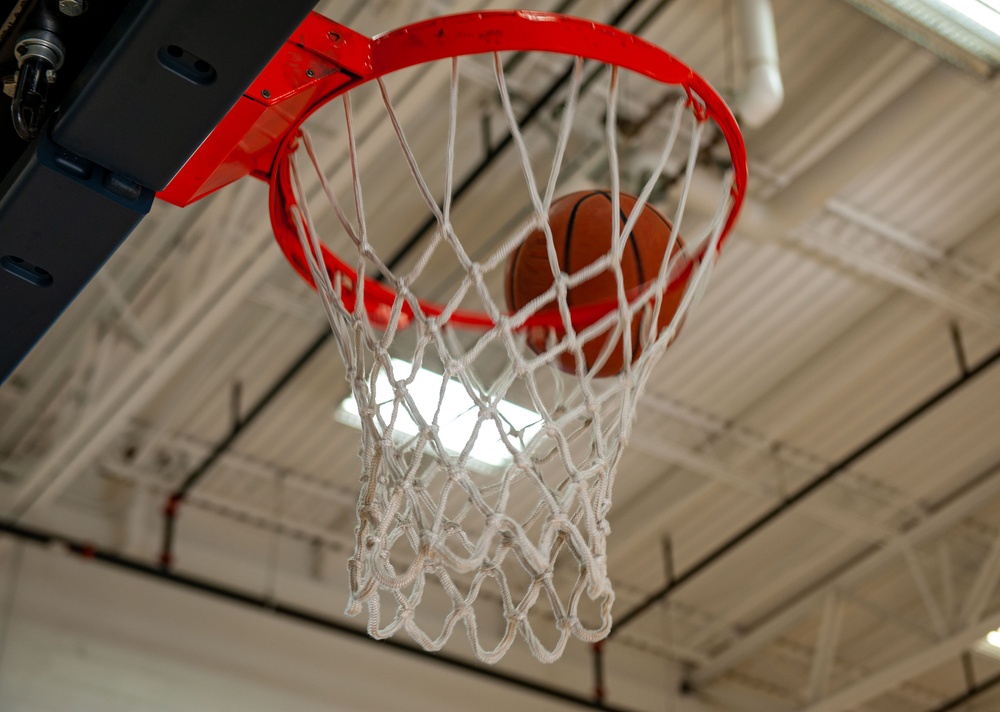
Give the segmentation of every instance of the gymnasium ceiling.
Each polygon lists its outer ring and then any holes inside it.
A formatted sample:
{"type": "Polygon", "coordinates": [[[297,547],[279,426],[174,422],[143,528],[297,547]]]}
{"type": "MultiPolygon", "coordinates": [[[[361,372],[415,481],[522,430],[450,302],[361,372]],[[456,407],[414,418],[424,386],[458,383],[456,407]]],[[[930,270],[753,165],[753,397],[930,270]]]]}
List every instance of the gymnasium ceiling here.
{"type": "MultiPolygon", "coordinates": [[[[981,642],[1000,622],[1000,219],[1000,95],[996,84],[953,67],[840,0],[773,0],[786,96],[782,110],[762,128],[745,130],[751,176],[748,204],[698,311],[660,365],[640,406],[634,438],[617,477],[608,554],[618,619],[679,576],[665,599],[615,631],[608,655],[619,649],[683,664],[690,693],[733,709],[887,712],[936,709],[967,690],[966,657],[980,682],[1000,672],[1000,657],[981,642]],[[827,479],[750,536],[719,553],[740,532],[821,476],[827,479]]],[[[334,344],[316,296],[294,276],[270,239],[262,184],[246,180],[184,210],[160,203],[0,391],[0,506],[8,518],[82,538],[155,563],[160,553],[160,514],[171,491],[219,450],[186,500],[176,533],[174,566],[263,591],[282,575],[281,595],[294,600],[297,580],[327,583],[334,611],[346,600],[342,571],[352,545],[358,434],[332,417],[348,389],[334,344]],[[317,342],[316,350],[232,443],[220,449],[231,430],[317,342]]],[[[641,34],[680,57],[730,98],[739,89],[741,73],[726,0],[639,2],[620,24],[628,30],[649,14],[641,34]]],[[[445,12],[501,6],[493,1],[324,3],[320,11],[368,35],[445,12]]],[[[405,123],[441,111],[433,95],[411,94],[398,107],[405,123]]],[[[624,2],[561,2],[568,13],[607,21],[624,2]]],[[[479,190],[477,208],[484,216],[502,211],[504,195],[479,190]]],[[[997,709],[1000,695],[985,693],[965,709],[997,709]]],[[[544,91],[527,76],[516,87],[527,101],[544,91]]],[[[584,645],[564,665],[588,667],[584,645]]]]}

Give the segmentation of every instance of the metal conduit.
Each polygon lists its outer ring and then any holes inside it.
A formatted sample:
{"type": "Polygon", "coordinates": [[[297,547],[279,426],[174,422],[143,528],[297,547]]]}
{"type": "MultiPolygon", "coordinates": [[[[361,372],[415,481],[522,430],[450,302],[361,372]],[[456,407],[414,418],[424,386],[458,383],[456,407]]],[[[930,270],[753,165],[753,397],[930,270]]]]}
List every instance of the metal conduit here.
{"type": "Polygon", "coordinates": [[[902,430],[1000,361],[1000,350],[996,350],[972,369],[966,371],[831,466],[821,474],[792,494],[686,570],[619,618],[609,636],[613,636],[629,623],[701,573],[753,535],[821,487],[840,475],[850,466],[902,430]]]}

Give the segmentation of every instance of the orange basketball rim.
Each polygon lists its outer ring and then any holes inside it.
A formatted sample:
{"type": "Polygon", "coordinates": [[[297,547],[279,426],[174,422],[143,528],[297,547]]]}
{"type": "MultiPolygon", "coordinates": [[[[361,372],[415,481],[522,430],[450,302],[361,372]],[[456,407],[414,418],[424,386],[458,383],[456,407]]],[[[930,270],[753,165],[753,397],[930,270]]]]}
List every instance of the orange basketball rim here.
{"type": "MultiPolygon", "coordinates": [[[[547,13],[523,11],[498,11],[460,14],[427,20],[370,39],[317,13],[311,13],[159,197],[183,207],[249,174],[270,183],[270,216],[276,239],[293,268],[308,282],[316,287],[292,215],[296,205],[290,173],[290,158],[298,146],[300,125],[320,107],[359,85],[415,65],[459,56],[510,51],[541,51],[594,60],[640,74],[659,82],[684,88],[691,109],[700,122],[715,121],[728,145],[733,173],[730,202],[720,238],[690,258],[701,261],[706,249],[720,250],[732,228],[744,199],[747,179],[746,151],[736,120],[719,94],[693,70],[660,48],[622,30],[581,19],[547,13]]],[[[350,265],[323,246],[322,259],[347,309],[354,308],[359,276],[350,265]]],[[[397,297],[391,288],[369,277],[364,277],[364,305],[374,322],[389,312],[397,297]]],[[[614,303],[577,306],[570,311],[574,328],[586,327],[615,308],[614,303]]],[[[495,321],[482,312],[455,310],[447,319],[453,326],[491,329],[495,321]]],[[[559,314],[540,312],[527,317],[517,329],[564,326],[559,314]]],[[[418,300],[426,316],[441,315],[443,306],[418,300]]],[[[397,326],[407,326],[412,319],[412,307],[404,302],[397,326]]],[[[675,282],[687,278],[688,273],[674,276],[675,282]]]]}

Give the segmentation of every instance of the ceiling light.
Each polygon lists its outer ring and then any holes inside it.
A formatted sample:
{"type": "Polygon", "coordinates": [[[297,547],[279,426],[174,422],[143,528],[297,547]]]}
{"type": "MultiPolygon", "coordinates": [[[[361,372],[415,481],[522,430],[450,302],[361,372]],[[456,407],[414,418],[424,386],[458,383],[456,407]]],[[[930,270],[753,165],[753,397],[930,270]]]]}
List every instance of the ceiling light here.
{"type": "Polygon", "coordinates": [[[1000,648],[1000,630],[994,630],[987,634],[986,641],[988,644],[996,648],[1000,648]]]}
{"type": "Polygon", "coordinates": [[[984,77],[992,77],[1000,67],[1000,0],[846,0],[850,3],[892,28],[929,49],[946,60],[984,77]]]}
{"type": "MultiPolygon", "coordinates": [[[[407,389],[423,421],[429,423],[433,420],[440,400],[437,434],[444,448],[452,455],[458,455],[466,448],[478,420],[479,409],[462,383],[452,378],[444,386],[444,394],[442,398],[443,375],[419,368],[407,389]]],[[[510,464],[513,455],[502,440],[495,421],[486,419],[481,426],[469,456],[469,466],[480,471],[489,471],[510,464]]],[[[500,400],[495,407],[504,425],[504,431],[512,443],[523,447],[541,428],[541,418],[537,413],[505,400],[500,400]]],[[[392,419],[394,405],[394,391],[387,375],[383,370],[376,379],[375,396],[383,420],[387,423],[392,419]]],[[[392,435],[397,442],[404,442],[420,433],[418,425],[408,411],[401,405],[397,413],[392,435]]],[[[361,424],[357,402],[352,395],[341,402],[334,415],[337,420],[359,429],[361,424]]],[[[397,381],[409,377],[413,368],[412,364],[399,359],[392,359],[393,376],[397,381]]]]}

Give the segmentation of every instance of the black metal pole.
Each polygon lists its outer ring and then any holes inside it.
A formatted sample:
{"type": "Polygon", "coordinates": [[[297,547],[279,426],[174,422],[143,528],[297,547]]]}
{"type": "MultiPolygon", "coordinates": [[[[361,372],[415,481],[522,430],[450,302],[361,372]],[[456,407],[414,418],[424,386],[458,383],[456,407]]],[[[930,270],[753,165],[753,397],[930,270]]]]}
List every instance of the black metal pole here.
{"type": "Polygon", "coordinates": [[[604,664],[604,641],[600,641],[592,645],[592,650],[594,681],[594,692],[593,697],[595,706],[605,709],[606,685],[606,680],[604,664]]]}
{"type": "Polygon", "coordinates": [[[972,369],[965,372],[831,466],[824,472],[781,502],[671,581],[617,619],[610,636],[619,632],[627,625],[678,588],[687,583],[763,528],[818,489],[836,477],[854,463],[889,439],[974,379],[981,375],[1000,360],[1000,349],[987,357],[972,369]]]}

